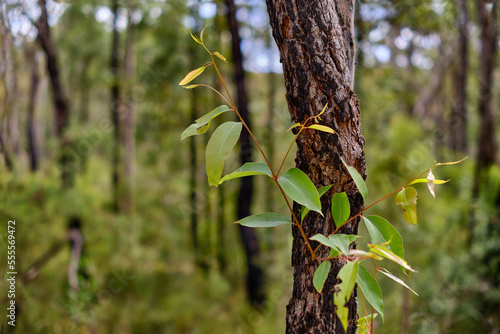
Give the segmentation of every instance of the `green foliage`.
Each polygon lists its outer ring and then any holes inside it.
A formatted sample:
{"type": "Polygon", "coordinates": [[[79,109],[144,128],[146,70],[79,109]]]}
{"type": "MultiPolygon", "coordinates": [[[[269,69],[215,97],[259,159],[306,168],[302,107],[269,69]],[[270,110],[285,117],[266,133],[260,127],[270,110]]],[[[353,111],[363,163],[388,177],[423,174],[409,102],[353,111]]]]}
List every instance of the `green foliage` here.
{"type": "Polygon", "coordinates": [[[383,303],[382,294],[379,286],[377,281],[374,276],[369,273],[367,269],[360,265],[357,275],[356,282],[360,289],[363,295],[371,306],[381,315],[382,319],[384,318],[383,307],[383,303]]]}
{"type": "Polygon", "coordinates": [[[364,180],[357,170],[353,167],[347,165],[345,161],[342,159],[343,164],[344,164],[356,185],[360,193],[365,201],[366,201],[367,196],[368,192],[366,184],[364,180]]]}
{"type": "Polygon", "coordinates": [[[233,179],[249,176],[262,175],[269,175],[267,176],[272,177],[271,171],[266,163],[246,163],[235,171],[231,173],[226,175],[220,180],[219,185],[226,181],[233,179]]]}
{"type": "Polygon", "coordinates": [[[403,217],[408,223],[416,225],[417,223],[417,207],[416,209],[417,201],[417,190],[413,187],[406,187],[398,193],[395,200],[397,205],[401,207],[404,211],[403,213],[403,217]]]}
{"type": "Polygon", "coordinates": [[[315,271],[313,278],[313,284],[316,290],[320,293],[321,293],[331,268],[331,263],[328,261],[324,261],[319,265],[315,271]]]}
{"type": "Polygon", "coordinates": [[[191,125],[181,134],[181,140],[194,135],[199,135],[204,133],[208,130],[213,119],[222,114],[230,110],[227,106],[223,105],[218,107],[210,112],[199,118],[191,125]]]}
{"type": "Polygon", "coordinates": [[[336,308],[336,313],[338,317],[339,317],[344,328],[347,331],[348,309],[345,305],[350,299],[355,286],[357,276],[359,267],[359,261],[354,261],[352,262],[348,262],[343,266],[339,272],[337,278],[342,281],[334,287],[339,290],[334,301],[336,308]]]}
{"type": "Polygon", "coordinates": [[[260,214],[256,214],[242,219],[235,222],[241,225],[249,227],[273,227],[285,224],[291,224],[292,222],[286,217],[282,215],[274,213],[264,213],[260,214]]]}
{"type": "Polygon", "coordinates": [[[339,227],[346,222],[350,215],[350,204],[346,192],[338,193],[333,195],[332,202],[332,206],[331,210],[334,222],[338,228],[339,227]]]}
{"type": "Polygon", "coordinates": [[[364,221],[370,235],[372,243],[389,243],[388,246],[395,254],[401,258],[404,258],[404,252],[403,241],[398,231],[385,219],[381,217],[377,216],[369,216],[367,217],[362,217],[363,221],[364,221]]]}
{"type": "Polygon", "coordinates": [[[292,168],[283,175],[277,179],[278,182],[286,194],[299,204],[303,205],[309,209],[317,212],[322,215],[321,208],[320,197],[317,189],[307,175],[302,171],[296,168],[292,168]]]}
{"type": "Polygon", "coordinates": [[[207,144],[206,153],[206,168],[209,184],[217,187],[221,178],[224,165],[224,162],[238,141],[242,128],[242,124],[238,122],[226,122],[221,125],[215,130],[207,144]]]}

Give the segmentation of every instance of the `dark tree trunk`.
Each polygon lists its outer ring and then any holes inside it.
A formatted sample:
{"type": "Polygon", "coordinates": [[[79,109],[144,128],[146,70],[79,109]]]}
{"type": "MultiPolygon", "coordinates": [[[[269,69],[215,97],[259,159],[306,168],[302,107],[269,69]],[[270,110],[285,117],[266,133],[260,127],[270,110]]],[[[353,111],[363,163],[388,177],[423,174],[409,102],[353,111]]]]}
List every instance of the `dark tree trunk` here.
{"type": "Polygon", "coordinates": [[[132,14],[136,6],[129,1],[129,5],[128,26],[126,31],[125,46],[125,90],[126,100],[123,107],[123,128],[124,164],[124,190],[121,205],[124,211],[129,212],[133,211],[135,206],[133,195],[133,191],[135,182],[135,121],[134,108],[132,96],[133,81],[136,69],[135,62],[135,25],[132,21],[132,14]]]}
{"type": "MultiPolygon", "coordinates": [[[[354,71],[354,33],[353,29],[354,1],[328,0],[266,0],[274,37],[280,51],[284,74],[289,111],[293,122],[301,122],[310,116],[318,114],[327,102],[329,107],[322,118],[322,123],[333,128],[338,133],[330,134],[314,131],[304,131],[297,140],[296,165],[308,175],[317,187],[334,184],[332,188],[322,199],[324,218],[315,213],[309,213],[302,225],[308,238],[318,233],[329,235],[335,228],[329,209],[333,192],[347,192],[351,205],[351,214],[356,215],[363,207],[363,199],[342,163],[340,157],[365,176],[364,139],[361,132],[360,115],[358,100],[352,90],[354,71]]],[[[332,268],[322,294],[317,293],[313,285],[313,274],[320,262],[312,260],[298,229],[293,229],[292,263],[294,270],[294,283],[292,296],[287,307],[287,333],[345,333],[340,321],[335,313],[334,292],[335,277],[344,263],[332,260],[332,268]]],[[[348,304],[349,312],[347,333],[356,333],[357,303],[354,293],[348,304]]],[[[341,233],[357,234],[358,220],[341,228],[341,233]]],[[[300,206],[294,203],[295,215],[300,216],[300,206]]],[[[320,247],[324,254],[318,251],[318,256],[328,257],[327,250],[320,247]]]]}
{"type": "Polygon", "coordinates": [[[121,93],[119,69],[119,33],[117,29],[118,11],[118,0],[112,0],[112,11],[114,16],[113,23],[111,55],[110,67],[113,78],[111,89],[111,118],[113,125],[113,137],[114,137],[112,157],[112,183],[113,201],[112,206],[115,213],[120,211],[121,176],[120,173],[121,149],[120,141],[121,135],[120,117],[121,97],[121,93]]]}
{"type": "MultiPolygon", "coordinates": [[[[73,170],[74,166],[69,158],[68,141],[65,134],[65,131],[68,125],[69,108],[60,83],[59,73],[57,65],[55,49],[51,39],[45,0],[39,0],[39,4],[41,11],[41,15],[39,20],[36,25],[38,29],[38,39],[42,46],[46,54],[47,64],[47,68],[50,78],[53,94],[53,100],[56,113],[56,132],[59,139],[62,153],[60,161],[61,167],[61,176],[63,187],[68,188],[72,187],[73,170]]],[[[77,290],[81,287],[79,279],[81,272],[81,267],[80,267],[83,249],[83,239],[81,231],[81,220],[77,217],[70,217],[68,224],[68,237],[70,241],[71,249],[71,258],[68,273],[69,284],[71,289],[77,290]]]]}
{"type": "MultiPolygon", "coordinates": [[[[244,72],[243,67],[243,59],[240,46],[240,38],[238,30],[238,23],[236,17],[236,8],[233,0],[226,0],[226,4],[228,9],[227,15],[232,39],[232,51],[234,67],[234,74],[237,91],[237,106],[241,116],[249,128],[251,128],[251,122],[249,116],[244,72]]],[[[258,238],[255,230],[244,226],[238,225],[242,242],[245,250],[248,270],[247,277],[247,289],[250,300],[254,303],[260,304],[264,301],[263,284],[263,274],[262,270],[257,264],[257,260],[259,256],[259,247],[258,238]]],[[[254,181],[252,177],[245,177],[241,181],[237,205],[237,217],[240,219],[250,215],[254,188],[254,181]]],[[[252,161],[252,146],[250,136],[247,131],[242,131],[240,139],[240,160],[242,164],[252,161]]]]}
{"type": "Polygon", "coordinates": [[[497,52],[498,34],[498,27],[497,23],[498,13],[498,3],[494,1],[490,12],[487,8],[489,1],[481,0],[476,0],[477,7],[481,29],[480,81],[479,112],[481,120],[477,162],[479,170],[495,163],[497,149],[495,133],[495,125],[493,99],[493,81],[494,63],[497,52]]]}
{"type": "MultiPolygon", "coordinates": [[[[495,58],[497,54],[498,32],[498,3],[494,1],[490,11],[488,8],[488,2],[483,0],[476,0],[476,4],[481,30],[480,76],[479,82],[480,86],[479,104],[480,126],[478,148],[472,192],[472,198],[475,203],[479,197],[481,185],[484,181],[484,171],[489,167],[495,163],[497,151],[493,98],[493,74],[495,58]]],[[[472,245],[473,236],[476,223],[476,219],[473,209],[470,220],[470,230],[469,245],[472,245]]]]}
{"type": "Polygon", "coordinates": [[[451,147],[454,152],[459,152],[466,153],[467,149],[467,133],[466,129],[467,125],[467,109],[466,105],[467,99],[466,91],[467,83],[468,57],[468,31],[467,27],[468,23],[468,13],[466,0],[458,0],[458,7],[457,5],[458,15],[459,45],[458,49],[459,55],[456,77],[454,81],[454,87],[455,91],[454,104],[452,108],[450,136],[451,134],[451,147]]]}
{"type": "Polygon", "coordinates": [[[14,163],[12,159],[12,151],[8,134],[9,132],[9,114],[12,107],[13,94],[15,85],[14,80],[14,67],[12,58],[10,54],[12,43],[12,37],[6,27],[2,17],[0,17],[0,36],[2,39],[2,52],[0,60],[5,66],[0,66],[2,79],[4,85],[3,89],[4,93],[2,97],[2,104],[3,110],[0,116],[0,152],[2,153],[5,164],[9,171],[13,171],[14,167],[14,163]]]}
{"type": "Polygon", "coordinates": [[[28,142],[30,165],[30,169],[33,173],[38,169],[39,163],[39,152],[36,138],[34,112],[35,114],[35,104],[37,92],[39,84],[38,64],[37,57],[37,53],[34,49],[32,56],[30,53],[31,73],[31,84],[30,88],[28,108],[27,129],[28,142]]]}

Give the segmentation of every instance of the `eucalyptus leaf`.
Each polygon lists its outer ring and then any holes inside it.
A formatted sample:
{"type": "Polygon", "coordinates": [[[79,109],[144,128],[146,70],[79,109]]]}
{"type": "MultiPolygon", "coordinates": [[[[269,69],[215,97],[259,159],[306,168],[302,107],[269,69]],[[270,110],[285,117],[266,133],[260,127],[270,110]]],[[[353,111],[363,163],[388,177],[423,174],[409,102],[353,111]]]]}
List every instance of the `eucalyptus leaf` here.
{"type": "Polygon", "coordinates": [[[235,171],[231,173],[224,176],[219,182],[219,185],[228,180],[249,176],[260,175],[269,175],[267,176],[272,177],[271,171],[266,163],[246,163],[235,171]]]}
{"type": "Polygon", "coordinates": [[[262,214],[251,215],[253,216],[246,217],[235,222],[243,226],[252,227],[273,227],[285,224],[291,224],[290,219],[280,214],[272,213],[260,213],[262,214]]]}
{"type": "Polygon", "coordinates": [[[401,236],[397,230],[388,221],[381,217],[377,216],[370,216],[366,217],[362,217],[364,221],[370,235],[372,243],[384,243],[390,241],[389,248],[397,255],[402,258],[404,258],[404,252],[403,241],[401,236]]]}
{"type": "Polygon", "coordinates": [[[413,224],[417,224],[417,207],[416,209],[417,201],[417,190],[413,187],[406,187],[398,193],[395,200],[397,205],[401,206],[404,211],[403,214],[403,218],[409,223],[413,224]]]}
{"type": "Polygon", "coordinates": [[[207,145],[206,152],[206,168],[209,184],[217,187],[221,178],[224,164],[224,162],[229,155],[239,138],[242,128],[242,124],[238,122],[227,122],[220,125],[213,133],[207,145]]]}
{"type": "Polygon", "coordinates": [[[324,261],[319,265],[315,271],[313,278],[313,284],[316,289],[319,293],[321,293],[325,283],[330,271],[331,265],[332,264],[328,261],[324,261]]]}
{"type": "Polygon", "coordinates": [[[230,110],[226,105],[221,105],[210,112],[195,120],[195,122],[188,127],[181,135],[181,140],[182,140],[190,136],[203,134],[207,131],[213,119],[222,114],[230,110]]]}
{"type": "Polygon", "coordinates": [[[349,219],[350,215],[350,204],[346,192],[338,193],[333,195],[331,206],[332,204],[332,216],[337,228],[349,219]]]}
{"type": "Polygon", "coordinates": [[[367,197],[368,192],[366,184],[364,180],[357,170],[353,167],[347,165],[345,161],[341,158],[342,161],[344,165],[347,169],[356,185],[358,189],[364,200],[365,202],[367,197]]]}
{"type": "Polygon", "coordinates": [[[359,267],[359,261],[354,261],[352,262],[347,262],[341,269],[338,274],[337,278],[341,280],[341,282],[334,286],[340,290],[334,298],[334,303],[336,307],[336,314],[340,319],[342,324],[345,331],[347,331],[348,308],[345,306],[351,297],[355,284],[359,267]]]}
{"type": "Polygon", "coordinates": [[[375,310],[381,314],[382,319],[384,318],[383,307],[383,300],[381,291],[379,285],[374,276],[369,273],[367,269],[360,265],[357,275],[356,282],[360,288],[362,293],[365,297],[368,302],[372,305],[375,310]]]}
{"type": "Polygon", "coordinates": [[[418,296],[418,294],[412,289],[403,281],[388,271],[387,269],[378,267],[377,271],[383,274],[391,279],[396,282],[403,286],[418,296]]]}
{"type": "MultiPolygon", "coordinates": [[[[318,189],[318,193],[320,198],[333,186],[331,185],[327,186],[325,186],[318,189]]],[[[307,207],[303,206],[302,205],[301,212],[301,222],[303,222],[303,221],[306,216],[310,211],[307,207]]]]}
{"type": "Polygon", "coordinates": [[[187,84],[203,73],[206,68],[206,66],[202,66],[202,67],[196,69],[189,72],[179,84],[181,86],[183,86],[187,84]]]}
{"type": "Polygon", "coordinates": [[[299,169],[295,168],[291,168],[277,180],[285,193],[296,202],[307,207],[309,209],[317,212],[323,215],[321,211],[321,205],[318,192],[313,183],[305,173],[299,169]]]}

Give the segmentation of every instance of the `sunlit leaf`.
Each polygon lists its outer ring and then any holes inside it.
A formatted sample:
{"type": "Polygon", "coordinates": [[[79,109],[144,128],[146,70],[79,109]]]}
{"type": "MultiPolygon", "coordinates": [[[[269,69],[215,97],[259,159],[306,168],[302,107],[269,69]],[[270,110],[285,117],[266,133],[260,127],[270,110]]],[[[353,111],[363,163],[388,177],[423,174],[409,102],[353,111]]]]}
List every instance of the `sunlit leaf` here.
{"type": "Polygon", "coordinates": [[[370,248],[370,251],[394,262],[406,269],[410,271],[415,272],[415,270],[409,266],[407,262],[402,258],[397,255],[393,252],[387,247],[383,245],[379,244],[368,244],[370,248]]]}
{"type": "Polygon", "coordinates": [[[347,254],[347,253],[349,249],[349,245],[360,237],[360,236],[356,235],[336,234],[332,234],[327,238],[329,238],[333,245],[335,245],[343,254],[347,254]]]}
{"type": "Polygon", "coordinates": [[[336,246],[329,238],[324,235],[320,234],[317,234],[312,237],[308,239],[316,241],[326,246],[333,248],[337,247],[336,246]]]}
{"type": "MultiPolygon", "coordinates": [[[[319,188],[318,189],[318,193],[320,198],[333,186],[331,185],[319,188]]],[[[301,223],[309,212],[310,211],[307,207],[303,206],[302,205],[301,212],[301,223]]]]}
{"type": "Polygon", "coordinates": [[[316,289],[319,293],[321,293],[324,286],[325,282],[328,277],[330,271],[331,265],[332,264],[328,261],[324,261],[319,265],[315,271],[313,278],[313,284],[316,289]]]}
{"type": "Polygon", "coordinates": [[[323,132],[332,133],[332,134],[336,133],[333,129],[327,126],[318,124],[314,124],[307,127],[305,128],[308,129],[313,129],[318,130],[323,132]]]}
{"type": "Polygon", "coordinates": [[[282,215],[274,213],[262,213],[246,217],[237,221],[238,224],[249,227],[273,227],[285,224],[291,224],[290,219],[282,215]]]}
{"type": "Polygon", "coordinates": [[[381,217],[377,216],[370,216],[366,217],[362,217],[364,221],[370,235],[372,243],[384,243],[390,241],[389,248],[397,255],[402,258],[404,258],[404,252],[403,241],[401,236],[397,230],[388,221],[381,217]]]}
{"type": "Polygon", "coordinates": [[[214,55],[218,57],[220,59],[227,63],[227,61],[225,57],[223,55],[216,51],[215,53],[214,51],[214,55]]]}
{"type": "Polygon", "coordinates": [[[301,124],[299,123],[297,123],[293,125],[286,131],[287,133],[291,130],[296,127],[301,126],[301,124]]]}
{"type": "Polygon", "coordinates": [[[191,85],[183,86],[183,88],[188,89],[192,89],[202,86],[201,84],[195,84],[191,85]]]}
{"type": "Polygon", "coordinates": [[[343,224],[343,223],[349,219],[350,213],[350,204],[346,192],[340,193],[335,193],[332,199],[332,216],[337,228],[343,224]]]}
{"type": "Polygon", "coordinates": [[[184,78],[179,84],[181,86],[188,84],[190,82],[203,73],[203,72],[206,68],[206,66],[202,66],[202,67],[196,69],[188,73],[184,78]]]}
{"type": "Polygon", "coordinates": [[[413,224],[417,224],[417,207],[416,209],[417,201],[417,190],[413,187],[407,187],[402,190],[397,194],[396,199],[396,204],[402,207],[403,211],[403,218],[409,223],[413,224]]]}
{"type": "Polygon", "coordinates": [[[202,30],[200,34],[200,41],[203,43],[204,42],[203,37],[204,32],[207,27],[206,25],[202,30]]]}
{"type": "Polygon", "coordinates": [[[193,35],[192,31],[190,31],[190,34],[193,40],[197,43],[203,45],[203,43],[197,36],[193,35]]]}
{"type": "Polygon", "coordinates": [[[351,297],[355,284],[359,266],[359,261],[352,261],[354,262],[349,262],[342,267],[338,274],[337,278],[341,280],[341,282],[334,286],[340,290],[336,296],[334,296],[334,303],[336,307],[336,313],[340,320],[342,324],[345,331],[347,330],[348,308],[345,306],[351,297]]]}
{"type": "Polygon", "coordinates": [[[345,161],[341,158],[342,161],[344,165],[347,169],[356,185],[358,189],[364,200],[365,202],[367,197],[368,192],[366,184],[364,180],[357,170],[353,167],[347,165],[345,161]]]}
{"type": "Polygon", "coordinates": [[[239,138],[242,128],[242,124],[238,122],[227,122],[220,125],[213,133],[206,147],[206,168],[209,184],[214,186],[218,186],[222,173],[225,159],[226,159],[237,142],[239,138]]]}
{"type": "Polygon", "coordinates": [[[454,165],[462,162],[467,159],[468,159],[468,156],[458,161],[450,162],[442,163],[438,163],[435,165],[439,166],[450,165],[454,165]]]}
{"type": "Polygon", "coordinates": [[[418,294],[412,289],[403,281],[394,275],[384,268],[378,267],[377,270],[379,272],[390,278],[403,286],[408,289],[416,295],[418,296],[418,294]]]}
{"type": "Polygon", "coordinates": [[[181,135],[181,140],[182,140],[190,136],[197,135],[205,133],[208,129],[212,120],[221,114],[230,110],[226,105],[221,105],[210,112],[199,118],[185,130],[183,132],[181,135]]]}
{"type": "Polygon", "coordinates": [[[365,267],[361,266],[358,271],[356,282],[360,288],[362,293],[365,297],[368,302],[372,305],[375,310],[381,314],[383,320],[384,317],[383,308],[383,300],[381,292],[379,285],[374,276],[369,273],[365,267]]]}
{"type": "Polygon", "coordinates": [[[319,195],[317,190],[312,182],[306,174],[297,168],[292,168],[285,173],[285,174],[278,178],[278,182],[286,194],[296,202],[309,208],[310,210],[315,211],[323,215],[321,211],[321,205],[319,195]]]}
{"type": "Polygon", "coordinates": [[[362,250],[356,249],[349,249],[346,255],[349,256],[354,256],[362,258],[372,258],[374,259],[380,260],[384,259],[380,256],[374,253],[368,252],[362,250]]]}
{"type": "Polygon", "coordinates": [[[374,319],[378,316],[378,313],[374,313],[373,315],[371,314],[365,316],[358,319],[357,321],[359,333],[357,331],[357,334],[372,334],[371,331],[371,324],[374,319]]]}
{"type": "Polygon", "coordinates": [[[246,163],[235,171],[231,173],[224,176],[219,182],[219,185],[228,180],[249,176],[260,175],[267,175],[272,177],[271,171],[266,163],[246,163]]]}
{"type": "MultiPolygon", "coordinates": [[[[421,183],[427,183],[427,179],[421,178],[420,178],[411,182],[410,185],[421,183]]],[[[451,180],[442,180],[436,179],[438,180],[434,180],[434,184],[441,185],[439,184],[444,184],[450,181],[451,180]]]]}
{"type": "Polygon", "coordinates": [[[328,104],[328,103],[326,103],[322,110],[316,117],[318,118],[326,111],[328,104]]]}

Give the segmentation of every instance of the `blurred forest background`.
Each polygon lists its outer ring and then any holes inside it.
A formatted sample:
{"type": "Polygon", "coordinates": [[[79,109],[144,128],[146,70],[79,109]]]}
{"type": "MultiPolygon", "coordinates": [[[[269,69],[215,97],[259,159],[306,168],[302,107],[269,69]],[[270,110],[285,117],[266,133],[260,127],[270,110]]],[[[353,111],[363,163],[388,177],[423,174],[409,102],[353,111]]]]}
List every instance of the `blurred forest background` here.
{"type": "MultiPolygon", "coordinates": [[[[264,0],[236,1],[236,10],[227,10],[227,0],[71,0],[4,0],[0,5],[0,168],[1,274],[6,275],[7,220],[16,219],[17,323],[15,329],[6,325],[7,281],[1,281],[2,330],[8,333],[283,333],[285,308],[292,290],[290,227],[241,232],[233,223],[237,217],[239,181],[229,182],[218,189],[208,186],[204,169],[204,149],[209,135],[180,141],[180,133],[196,118],[222,104],[215,94],[207,89],[185,90],[177,85],[186,73],[208,61],[206,52],[189,37],[190,29],[197,33],[206,25],[205,40],[209,47],[224,54],[230,63],[221,65],[224,77],[236,93],[235,77],[245,81],[249,115],[255,132],[274,163],[282,158],[293,136],[285,131],[291,126],[277,50],[272,39],[264,0]],[[239,50],[245,73],[238,75],[239,50]],[[239,48],[230,42],[240,37],[239,48]],[[234,18],[240,27],[234,31],[234,18]]],[[[469,158],[463,163],[434,170],[437,178],[452,180],[438,189],[435,201],[422,186],[418,201],[419,225],[409,227],[391,198],[371,210],[368,214],[381,214],[392,222],[404,237],[408,262],[419,272],[406,282],[419,293],[418,297],[389,282],[382,282],[386,319],[377,323],[377,333],[500,333],[500,170],[498,166],[499,116],[498,2],[480,0],[356,0],[357,59],[355,89],[360,102],[368,172],[369,203],[398,188],[434,163],[469,158]]],[[[266,180],[256,178],[253,196],[245,201],[254,213],[272,210],[286,214],[284,203],[266,180]]],[[[221,87],[211,67],[197,81],[221,87]]],[[[226,167],[229,172],[240,166],[236,150],[226,167]]]]}

